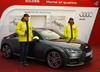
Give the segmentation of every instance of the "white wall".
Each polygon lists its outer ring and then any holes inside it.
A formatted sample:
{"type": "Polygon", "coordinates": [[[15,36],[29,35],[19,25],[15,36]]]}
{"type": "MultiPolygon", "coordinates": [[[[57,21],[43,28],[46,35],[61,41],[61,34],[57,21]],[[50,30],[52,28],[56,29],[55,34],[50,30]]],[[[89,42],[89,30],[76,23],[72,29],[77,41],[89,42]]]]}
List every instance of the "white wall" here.
{"type": "Polygon", "coordinates": [[[20,20],[22,17],[24,13],[28,13],[31,17],[30,17],[29,21],[32,22],[31,19],[33,15],[33,17],[38,16],[44,16],[46,17],[45,22],[47,22],[43,25],[38,25],[38,26],[35,24],[31,24],[34,26],[39,28],[40,27],[53,29],[57,30],[62,33],[63,33],[63,29],[65,25],[65,23],[66,25],[70,17],[73,17],[74,19],[74,21],[78,28],[78,36],[77,38],[86,42],[88,42],[90,34],[91,34],[92,28],[97,14],[98,8],[86,7],[58,7],[48,6],[50,7],[46,6],[12,6],[10,7],[4,11],[4,14],[3,12],[0,22],[1,20],[0,27],[0,43],[3,37],[15,32],[15,28],[18,21],[20,21],[20,20]],[[93,16],[91,17],[81,17],[78,15],[82,12],[92,12],[93,14],[93,16]],[[80,20],[80,18],[82,19],[86,19],[84,20],[80,20]]]}
{"type": "Polygon", "coordinates": [[[39,28],[37,27],[44,28],[46,24],[46,16],[31,16],[31,23],[34,28],[39,28]]]}

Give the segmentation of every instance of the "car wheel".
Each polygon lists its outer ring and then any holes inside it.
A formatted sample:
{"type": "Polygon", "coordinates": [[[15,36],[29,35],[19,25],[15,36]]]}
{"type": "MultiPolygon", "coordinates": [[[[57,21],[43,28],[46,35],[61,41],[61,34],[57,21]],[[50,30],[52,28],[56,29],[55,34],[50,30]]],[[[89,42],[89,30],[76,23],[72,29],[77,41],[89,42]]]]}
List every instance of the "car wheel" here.
{"type": "Polygon", "coordinates": [[[62,68],[63,64],[63,59],[61,54],[57,51],[52,51],[48,53],[47,56],[47,62],[50,68],[57,69],[58,69],[62,68]]]}
{"type": "Polygon", "coordinates": [[[2,49],[2,53],[4,58],[11,58],[12,57],[12,53],[11,48],[9,45],[5,44],[6,45],[3,45],[2,49]]]}

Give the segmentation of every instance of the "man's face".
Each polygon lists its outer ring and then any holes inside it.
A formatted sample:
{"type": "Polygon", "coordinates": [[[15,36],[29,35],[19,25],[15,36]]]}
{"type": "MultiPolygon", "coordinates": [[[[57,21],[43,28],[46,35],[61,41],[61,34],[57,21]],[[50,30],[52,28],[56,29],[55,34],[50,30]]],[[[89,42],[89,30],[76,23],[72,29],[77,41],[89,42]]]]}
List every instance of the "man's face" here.
{"type": "Polygon", "coordinates": [[[73,20],[71,18],[70,23],[73,23],[73,20]]]}
{"type": "Polygon", "coordinates": [[[29,17],[27,16],[23,18],[25,19],[23,20],[28,21],[29,19],[29,17]]]}

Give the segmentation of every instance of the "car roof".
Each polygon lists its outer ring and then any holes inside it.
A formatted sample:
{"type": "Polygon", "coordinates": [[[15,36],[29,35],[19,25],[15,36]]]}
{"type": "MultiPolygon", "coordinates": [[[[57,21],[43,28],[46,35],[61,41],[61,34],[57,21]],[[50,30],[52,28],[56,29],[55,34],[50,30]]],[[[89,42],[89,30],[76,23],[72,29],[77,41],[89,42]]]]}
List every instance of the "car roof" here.
{"type": "Polygon", "coordinates": [[[48,30],[52,31],[60,35],[61,33],[56,30],[44,28],[33,28],[33,31],[37,31],[48,30]]]}
{"type": "Polygon", "coordinates": [[[34,28],[31,30],[49,30],[51,29],[43,28],[34,28]]]}
{"type": "Polygon", "coordinates": [[[34,28],[31,30],[35,31],[39,31],[48,30],[55,32],[54,30],[45,28],[34,28]]]}

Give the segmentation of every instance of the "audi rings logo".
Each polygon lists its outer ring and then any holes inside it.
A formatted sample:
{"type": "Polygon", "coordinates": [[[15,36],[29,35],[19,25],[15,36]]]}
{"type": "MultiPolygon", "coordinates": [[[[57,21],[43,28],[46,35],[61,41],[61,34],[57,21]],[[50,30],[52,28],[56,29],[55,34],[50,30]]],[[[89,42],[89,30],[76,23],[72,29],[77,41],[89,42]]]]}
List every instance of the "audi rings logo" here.
{"type": "Polygon", "coordinates": [[[92,17],[93,15],[93,13],[91,12],[83,12],[79,13],[79,16],[82,17],[92,17]]]}

